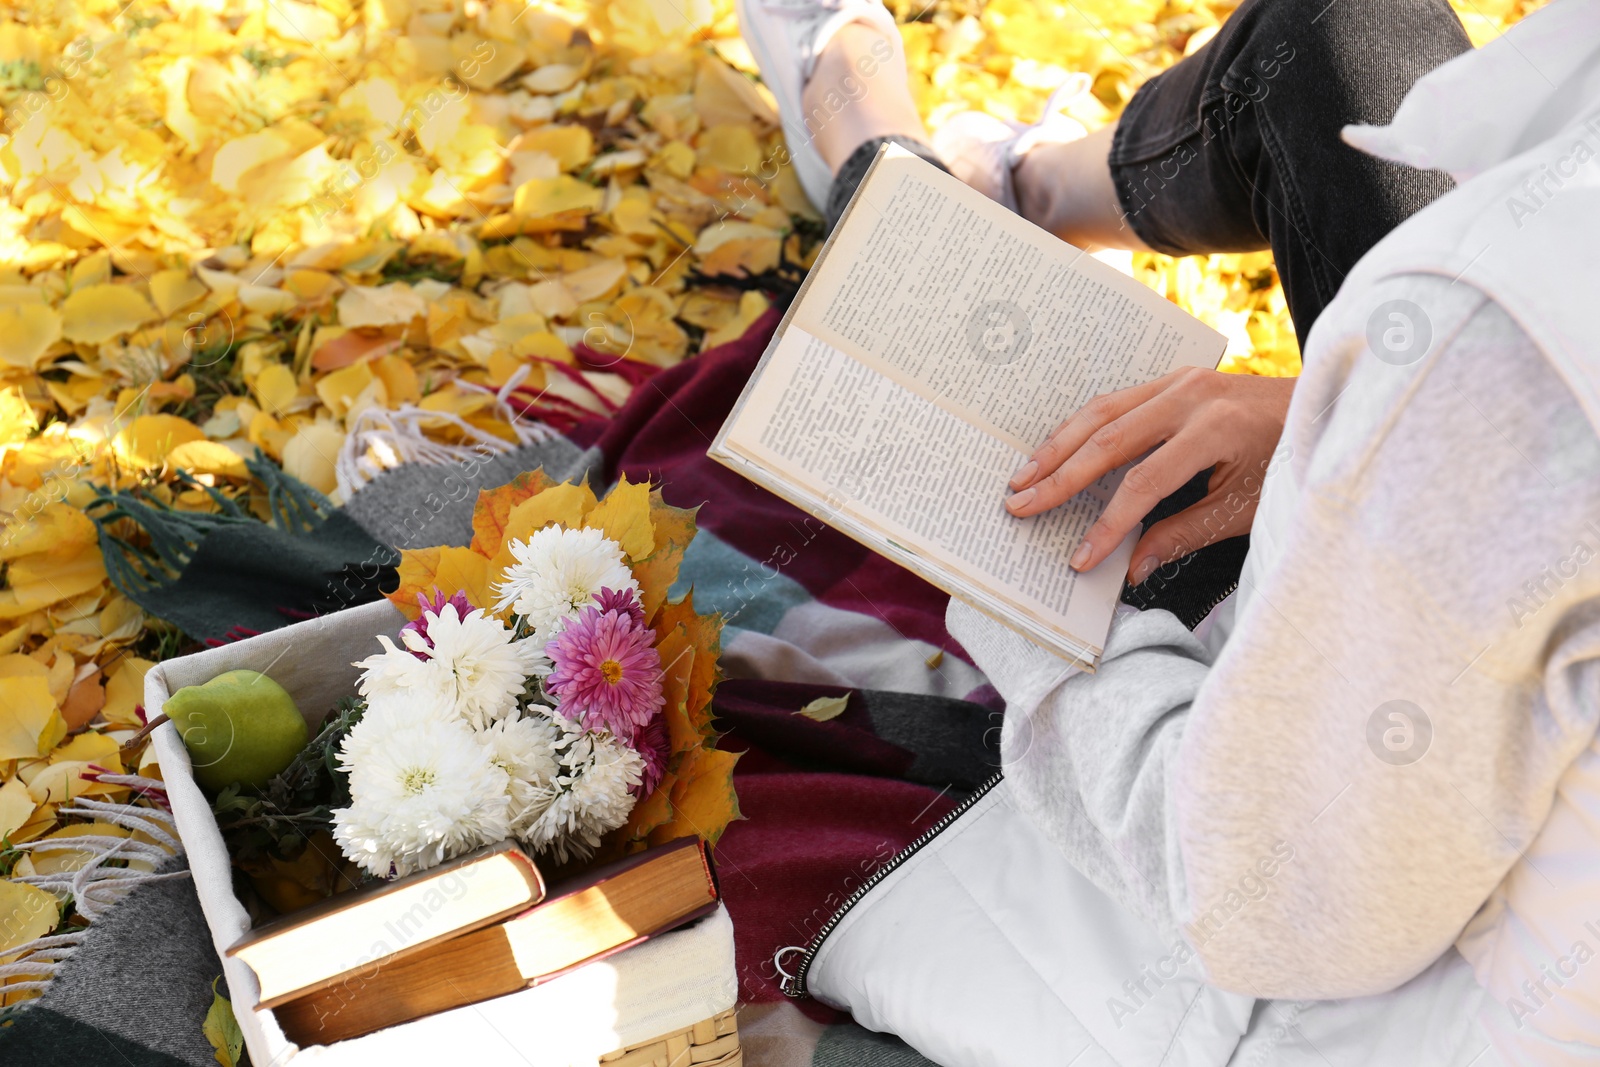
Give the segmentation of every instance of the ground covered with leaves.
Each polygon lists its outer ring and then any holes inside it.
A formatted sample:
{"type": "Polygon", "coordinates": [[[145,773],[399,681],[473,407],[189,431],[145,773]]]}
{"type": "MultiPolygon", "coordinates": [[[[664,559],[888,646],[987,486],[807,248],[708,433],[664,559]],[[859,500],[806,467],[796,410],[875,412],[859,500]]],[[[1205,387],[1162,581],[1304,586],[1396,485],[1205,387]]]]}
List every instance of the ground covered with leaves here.
{"type": "MultiPolygon", "coordinates": [[[[86,834],[98,825],[57,813],[74,796],[125,798],[127,788],[95,780],[98,770],[156,772],[136,735],[144,672],[192,644],[111,587],[87,507],[102,488],[135,488],[178,509],[215,509],[211,489],[265,516],[267,502],[243,461],[257,450],[337,501],[336,461],[364,412],[417,406],[424,431],[447,444],[475,432],[516,439],[497,391],[557,423],[620,403],[643,367],[669,366],[740,334],[816,254],[820,220],[786,165],[770,96],[757,82],[728,0],[39,0],[0,10],[0,565],[0,953],[79,920],[70,901],[16,880],[88,861],[68,847],[29,855],[14,844],[86,834]]],[[[1201,45],[1235,5],[1225,0],[893,0],[910,59],[915,97],[931,123],[968,106],[1027,121],[1074,70],[1093,74],[1093,91],[1073,111],[1091,129],[1113,119],[1143,81],[1201,45]]],[[[1300,356],[1268,254],[1183,259],[1135,255],[1133,273],[1229,336],[1229,368],[1262,374],[1297,374],[1300,356]]],[[[1536,4],[1518,0],[1459,0],[1457,9],[1475,42],[1494,36],[1536,4]]]]}

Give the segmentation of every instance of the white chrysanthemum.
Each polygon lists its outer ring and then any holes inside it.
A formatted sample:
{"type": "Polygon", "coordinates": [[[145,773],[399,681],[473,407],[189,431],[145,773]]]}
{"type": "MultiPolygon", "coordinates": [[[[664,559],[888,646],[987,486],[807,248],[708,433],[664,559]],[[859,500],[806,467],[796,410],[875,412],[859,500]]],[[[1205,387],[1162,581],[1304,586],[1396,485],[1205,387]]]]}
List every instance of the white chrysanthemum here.
{"type": "Polygon", "coordinates": [[[363,672],[358,681],[358,690],[371,707],[373,701],[394,694],[415,695],[425,684],[424,661],[398,646],[387,635],[379,635],[377,639],[383,647],[383,651],[353,664],[363,672]]]}
{"type": "Polygon", "coordinates": [[[394,689],[375,693],[366,699],[366,706],[361,717],[343,739],[340,749],[341,764],[353,766],[363,761],[369,752],[382,745],[389,733],[408,725],[414,726],[427,721],[451,721],[453,715],[436,697],[419,689],[394,689]]]}
{"type": "Polygon", "coordinates": [[[465,722],[425,716],[408,717],[381,713],[358,722],[340,748],[340,763],[349,773],[351,806],[333,811],[334,835],[344,854],[364,870],[384,878],[425,869],[484,844],[504,840],[509,830],[509,800],[506,772],[491,759],[491,751],[465,722]]]}
{"type": "Polygon", "coordinates": [[[638,753],[605,734],[585,731],[579,724],[552,712],[551,720],[563,736],[559,752],[560,769],[552,783],[553,794],[546,808],[519,837],[537,853],[552,852],[556,863],[564,863],[571,857],[582,859],[592,855],[603,835],[625,823],[636,801],[631,791],[640,782],[644,763],[638,753]]]}
{"type": "Polygon", "coordinates": [[[638,593],[639,587],[626,563],[620,546],[598,530],[551,526],[535,532],[527,541],[511,541],[509,548],[516,561],[505,569],[505,580],[497,586],[497,610],[509,604],[533,632],[540,645],[554,637],[564,622],[592,604],[603,588],[638,593]]]}
{"type": "Polygon", "coordinates": [[[509,820],[511,836],[521,836],[544,812],[554,796],[553,780],[561,768],[557,756],[557,745],[562,735],[550,718],[537,713],[520,718],[498,721],[478,735],[490,751],[490,759],[508,775],[509,820]]]}
{"type": "Polygon", "coordinates": [[[378,637],[385,651],[355,665],[364,668],[359,690],[370,699],[399,691],[426,694],[479,728],[514,713],[529,676],[549,672],[542,642],[531,639],[519,640],[498,620],[477,608],[461,617],[454,605],[447,604],[437,613],[425,612],[426,635],[407,627],[400,635],[405,648],[396,647],[386,636],[378,637]]]}

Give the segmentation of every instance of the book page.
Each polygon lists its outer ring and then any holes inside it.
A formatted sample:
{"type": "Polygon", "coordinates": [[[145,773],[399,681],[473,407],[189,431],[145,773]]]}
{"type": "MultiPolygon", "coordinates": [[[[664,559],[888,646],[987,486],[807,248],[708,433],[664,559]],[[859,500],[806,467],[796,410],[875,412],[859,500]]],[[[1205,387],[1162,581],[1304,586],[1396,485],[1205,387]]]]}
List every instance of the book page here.
{"type": "Polygon", "coordinates": [[[1104,505],[1086,493],[1045,514],[1026,519],[1013,518],[1003,507],[1007,479],[1024,458],[1022,452],[793,324],[770,353],[761,373],[761,388],[749,394],[722,437],[727,448],[780,475],[830,512],[818,516],[855,536],[849,526],[865,526],[898,550],[934,563],[946,590],[1005,614],[1026,611],[1054,630],[1061,643],[1098,650],[1118,598],[1133,539],[1089,575],[1071,571],[1066,562],[1104,505]]]}
{"type": "Polygon", "coordinates": [[[958,180],[908,153],[890,151],[879,159],[823,260],[814,271],[792,322],[1027,454],[1093,395],[1143,383],[1180,366],[1215,367],[1226,339],[1141,284],[1007,211],[958,180]]]}

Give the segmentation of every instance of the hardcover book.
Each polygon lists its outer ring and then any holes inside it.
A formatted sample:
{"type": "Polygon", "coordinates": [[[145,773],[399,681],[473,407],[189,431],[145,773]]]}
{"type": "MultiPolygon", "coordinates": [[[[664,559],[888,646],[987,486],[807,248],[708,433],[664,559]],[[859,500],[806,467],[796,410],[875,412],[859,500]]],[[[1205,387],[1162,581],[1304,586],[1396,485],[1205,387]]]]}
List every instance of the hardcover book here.
{"type": "Polygon", "coordinates": [[[260,982],[262,1006],[270,1007],[524,910],[543,899],[545,888],[539,870],[514,842],[506,841],[471,853],[435,867],[374,888],[341,893],[254,930],[226,951],[250,965],[260,982]]]}
{"type": "Polygon", "coordinates": [[[450,939],[425,951],[394,959],[279,1006],[275,1014],[286,1035],[299,1045],[330,1044],[441,1011],[467,1005],[539,984],[711,913],[717,907],[719,892],[707,845],[697,837],[681,839],[602,867],[556,887],[550,898],[512,918],[450,939]]]}

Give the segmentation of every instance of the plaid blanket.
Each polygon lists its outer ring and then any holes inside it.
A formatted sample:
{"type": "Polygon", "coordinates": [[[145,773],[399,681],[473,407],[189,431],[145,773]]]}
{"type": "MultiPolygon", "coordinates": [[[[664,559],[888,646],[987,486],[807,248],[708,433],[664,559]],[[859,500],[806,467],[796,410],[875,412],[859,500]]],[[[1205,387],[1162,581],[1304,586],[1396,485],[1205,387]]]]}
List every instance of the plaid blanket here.
{"type": "MultiPolygon", "coordinates": [[[[501,484],[520,471],[541,465],[556,476],[651,478],[676,506],[701,505],[701,529],[682,568],[679,592],[693,588],[698,606],[725,614],[724,666],[729,676],[716,700],[727,747],[744,750],[737,777],[745,820],[730,827],[716,851],[727,902],[735,923],[746,1062],[757,1065],[924,1063],[895,1040],[868,1033],[814,1002],[787,1002],[777,989],[771,956],[782,946],[804,942],[861,879],[920,834],[998,764],[999,708],[992,690],[943,629],[943,593],[704,457],[704,453],[777,324],[775,311],[740,340],[648,378],[616,416],[576,425],[564,436],[463,466],[409,466],[376,477],[342,511],[371,540],[350,548],[353,563],[369,557],[372,548],[468,542],[475,489],[501,484]],[[822,723],[795,712],[819,697],[845,697],[844,712],[822,723]]],[[[41,1065],[79,1063],[94,1049],[128,1064],[212,1064],[200,1027],[219,970],[187,881],[135,892],[94,929],[40,1000],[0,1030],[0,1061],[41,1065]]],[[[188,588],[203,596],[205,574],[185,573],[188,588]]],[[[281,539],[276,550],[294,552],[293,539],[281,539]]]]}

